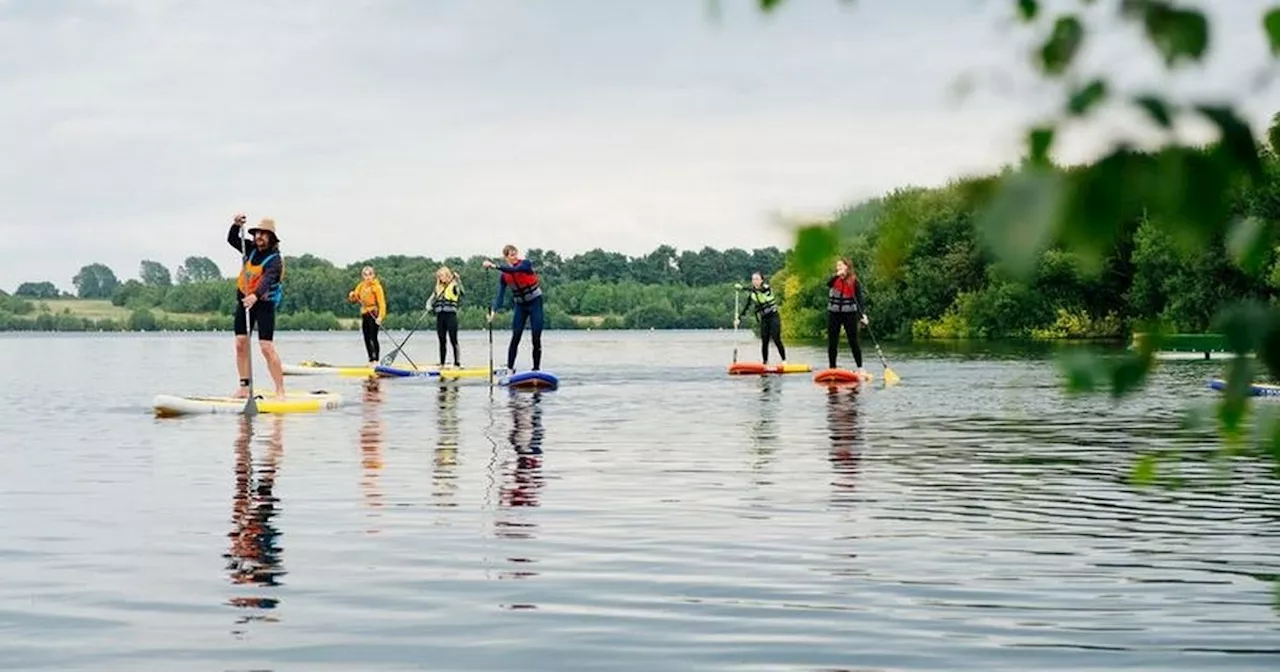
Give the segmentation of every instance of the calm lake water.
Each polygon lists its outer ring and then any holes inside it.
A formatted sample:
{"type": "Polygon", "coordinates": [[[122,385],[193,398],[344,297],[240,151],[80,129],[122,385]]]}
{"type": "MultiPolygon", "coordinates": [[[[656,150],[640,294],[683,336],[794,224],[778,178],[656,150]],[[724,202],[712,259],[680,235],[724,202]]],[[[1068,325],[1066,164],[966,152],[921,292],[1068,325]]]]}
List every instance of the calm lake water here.
{"type": "MultiPolygon", "coordinates": [[[[491,391],[483,381],[386,380],[367,390],[359,379],[289,377],[295,387],[338,389],[349,403],[340,411],[314,415],[154,419],[149,404],[156,393],[226,394],[236,387],[230,335],[0,335],[0,365],[9,383],[0,390],[0,668],[30,670],[576,670],[1280,670],[1280,481],[1246,460],[1225,474],[1192,465],[1187,490],[1140,490],[1124,482],[1135,454],[1149,446],[1207,447],[1207,434],[1178,428],[1183,407],[1213,398],[1203,383],[1221,364],[1165,363],[1147,393],[1126,402],[1064,396],[1050,355],[886,349],[901,384],[829,391],[806,376],[730,377],[731,332],[547,332],[543,367],[562,376],[560,389],[542,393],[491,391]]],[[[361,361],[360,334],[279,334],[284,360],[361,361]]],[[[483,365],[488,355],[484,333],[463,334],[464,364],[483,365]]],[[[434,360],[434,332],[411,339],[408,353],[420,362],[434,360]]],[[[793,345],[790,359],[825,367],[825,351],[793,345]]],[[[868,347],[868,369],[883,370],[868,347]]],[[[497,330],[498,361],[507,335],[497,330]]]]}

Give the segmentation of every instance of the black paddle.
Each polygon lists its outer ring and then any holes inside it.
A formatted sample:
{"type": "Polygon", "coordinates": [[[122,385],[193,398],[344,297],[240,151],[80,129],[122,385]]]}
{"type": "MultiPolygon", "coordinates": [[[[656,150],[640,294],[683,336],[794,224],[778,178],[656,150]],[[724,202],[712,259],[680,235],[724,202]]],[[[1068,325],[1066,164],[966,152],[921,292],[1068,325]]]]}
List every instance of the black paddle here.
{"type": "MultiPolygon", "coordinates": [[[[423,312],[405,337],[390,353],[382,358],[382,366],[391,366],[394,362],[397,355],[401,353],[405,344],[409,339],[417,330],[430,310],[425,308],[423,312]]],[[[405,352],[405,357],[416,370],[418,368],[415,362],[405,352]]],[[[393,344],[395,343],[394,338],[388,335],[393,344]]]]}
{"type": "MultiPolygon", "coordinates": [[[[253,383],[252,350],[252,326],[249,307],[245,306],[244,310],[246,326],[246,336],[248,340],[246,352],[248,378],[248,394],[242,413],[247,416],[254,416],[258,414],[253,383]]],[[[242,266],[241,274],[245,273],[243,267],[248,256],[247,245],[247,240],[244,236],[244,225],[242,221],[240,231],[242,258],[241,262],[242,266]]],[[[242,297],[242,306],[245,301],[242,297]]]]}

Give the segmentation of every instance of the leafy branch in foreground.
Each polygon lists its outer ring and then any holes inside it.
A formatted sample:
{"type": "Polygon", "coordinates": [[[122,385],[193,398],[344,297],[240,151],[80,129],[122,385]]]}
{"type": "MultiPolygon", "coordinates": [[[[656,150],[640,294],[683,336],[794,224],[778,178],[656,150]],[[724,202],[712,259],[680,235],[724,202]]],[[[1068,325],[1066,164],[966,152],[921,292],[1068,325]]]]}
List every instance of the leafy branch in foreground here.
{"type": "MultiPolygon", "coordinates": [[[[1155,90],[1126,95],[1115,90],[1106,73],[1084,73],[1077,60],[1090,35],[1078,12],[1050,13],[1039,0],[1013,0],[1015,15],[1029,27],[1047,29],[1045,38],[1029,56],[1040,77],[1061,87],[1064,95],[1060,113],[1026,132],[1027,153],[1021,165],[1003,176],[990,188],[976,189],[972,195],[987,244],[1015,275],[1031,273],[1036,257],[1049,245],[1060,245],[1086,263],[1100,264],[1126,223],[1140,217],[1154,224],[1186,251],[1207,245],[1217,236],[1225,236],[1232,261],[1245,271],[1256,271],[1274,251],[1275,219],[1251,217],[1232,209],[1232,194],[1263,182],[1262,150],[1253,132],[1233,106],[1216,103],[1179,103],[1155,90]],[[1065,172],[1049,159],[1060,126],[1091,118],[1107,101],[1141,111],[1164,143],[1154,152],[1138,151],[1133,142],[1119,141],[1097,161],[1065,172]],[[1180,141],[1173,132],[1176,122],[1188,119],[1204,120],[1217,129],[1217,139],[1207,147],[1192,147],[1180,141]]],[[[1280,377],[1280,309],[1275,305],[1237,304],[1219,306],[1218,324],[1236,354],[1227,370],[1227,388],[1216,408],[1219,427],[1229,446],[1239,446],[1249,410],[1248,388],[1255,368],[1251,355],[1274,377],[1280,377]]],[[[1117,18],[1140,28],[1142,39],[1171,73],[1201,63],[1212,46],[1209,19],[1200,11],[1169,0],[1115,0],[1117,18]]],[[[1074,357],[1063,361],[1067,389],[1082,392],[1106,388],[1118,399],[1144,387],[1162,334],[1156,327],[1137,349],[1119,358],[1074,357]]],[[[838,229],[825,237],[812,224],[798,231],[794,266],[803,274],[824,268],[838,244],[838,229]]],[[[1265,33],[1271,59],[1280,58],[1280,7],[1263,13],[1258,27],[1265,33]]],[[[1280,426],[1254,443],[1262,452],[1280,455],[1280,426]]],[[[1134,468],[1137,481],[1154,478],[1156,461],[1148,456],[1134,468]]],[[[879,260],[904,256],[902,249],[878,249],[879,260]]],[[[760,0],[763,12],[778,10],[782,2],[760,0]]],[[[909,248],[912,236],[902,235],[896,244],[909,248]]],[[[880,264],[891,273],[894,264],[880,264]]],[[[1080,0],[1081,9],[1094,2],[1080,0]]],[[[1280,133],[1273,124],[1273,140],[1280,133]]]]}

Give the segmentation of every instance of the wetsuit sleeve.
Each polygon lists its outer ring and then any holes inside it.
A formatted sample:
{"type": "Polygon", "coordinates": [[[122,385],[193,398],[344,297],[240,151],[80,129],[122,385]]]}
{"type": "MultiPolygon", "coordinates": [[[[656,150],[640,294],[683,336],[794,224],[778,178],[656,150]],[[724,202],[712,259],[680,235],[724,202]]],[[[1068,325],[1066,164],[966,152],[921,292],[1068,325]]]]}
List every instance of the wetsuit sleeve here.
{"type": "Polygon", "coordinates": [[[251,251],[251,246],[246,244],[242,246],[243,237],[241,231],[241,225],[237,224],[232,224],[228,232],[227,239],[230,246],[244,254],[245,249],[251,251]]]}
{"type": "Polygon", "coordinates": [[[862,283],[858,281],[855,286],[855,298],[858,307],[858,311],[863,314],[866,314],[866,306],[862,283]]]}
{"type": "Polygon", "coordinates": [[[492,308],[493,312],[497,312],[501,307],[505,291],[505,284],[502,279],[502,275],[499,275],[499,285],[492,308]]]}
{"type": "Polygon", "coordinates": [[[463,294],[464,294],[464,290],[463,285],[460,278],[454,280],[457,295],[460,299],[463,294]]]}
{"type": "Polygon", "coordinates": [[[739,314],[739,318],[745,316],[750,309],[755,299],[754,293],[748,292],[746,299],[742,308],[739,314]]]}
{"type": "Polygon", "coordinates": [[[271,260],[267,262],[263,270],[263,275],[256,291],[259,300],[265,300],[272,289],[280,282],[283,263],[282,256],[277,253],[271,260]]]}
{"type": "Polygon", "coordinates": [[[827,287],[829,288],[833,286],[835,282],[838,277],[837,275],[832,275],[829,279],[827,283],[827,287]]]}
{"type": "Polygon", "coordinates": [[[511,273],[512,272],[533,272],[532,262],[527,258],[522,260],[515,266],[498,265],[496,267],[499,271],[511,273]]]}

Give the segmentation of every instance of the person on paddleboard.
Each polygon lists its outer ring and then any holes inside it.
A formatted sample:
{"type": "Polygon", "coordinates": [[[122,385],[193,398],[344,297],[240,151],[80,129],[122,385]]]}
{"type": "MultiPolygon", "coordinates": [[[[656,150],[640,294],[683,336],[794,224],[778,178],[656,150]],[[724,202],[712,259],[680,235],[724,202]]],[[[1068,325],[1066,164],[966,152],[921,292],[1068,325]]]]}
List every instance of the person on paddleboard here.
{"type": "Polygon", "coordinates": [[[370,367],[378,365],[380,353],[379,331],[387,312],[386,305],[385,292],[372,266],[364,266],[361,273],[362,279],[348,295],[348,301],[360,304],[361,328],[370,367]]]}
{"type": "Polygon", "coordinates": [[[863,324],[868,324],[868,319],[865,313],[865,301],[862,286],[849,261],[843,257],[835,263],[835,274],[828,280],[828,322],[827,337],[829,368],[836,368],[839,335],[841,328],[845,330],[858,372],[862,372],[862,355],[859,339],[859,321],[863,324]]]}
{"type": "MultiPolygon", "coordinates": [[[[781,339],[781,324],[778,303],[769,284],[764,281],[760,271],[752,274],[751,287],[747,289],[747,300],[740,314],[734,317],[734,329],[738,328],[741,317],[745,316],[748,310],[754,308],[760,328],[762,363],[768,365],[769,342],[772,341],[778,350],[782,365],[786,364],[785,348],[781,339]]],[[[744,290],[742,284],[734,283],[735,290],[744,290]]]]}
{"type": "Polygon", "coordinates": [[[244,398],[248,396],[250,356],[249,328],[257,328],[260,348],[273,382],[277,400],[286,398],[282,364],[273,342],[276,312],[282,298],[282,284],[284,276],[283,259],[278,248],[279,241],[274,220],[265,217],[257,226],[248,230],[252,245],[247,245],[242,233],[246,218],[241,214],[235,217],[227,236],[227,242],[238,251],[243,251],[242,268],[237,279],[237,307],[235,311],[233,327],[240,385],[233,397],[244,398]],[[246,309],[249,313],[246,325],[246,309]]]}
{"type": "Polygon", "coordinates": [[[458,319],[457,312],[463,291],[460,277],[447,266],[442,266],[436,270],[436,284],[433,292],[427,303],[428,308],[435,314],[439,349],[439,365],[442,369],[446,363],[447,342],[452,344],[454,366],[461,368],[458,341],[458,319]]]}
{"type": "Polygon", "coordinates": [[[513,303],[512,337],[508,348],[507,368],[510,373],[515,373],[515,362],[521,338],[526,322],[531,322],[533,371],[540,371],[541,353],[541,334],[543,327],[543,297],[538,276],[534,271],[530,260],[521,258],[515,245],[506,245],[503,249],[504,264],[496,264],[489,260],[483,262],[485,268],[497,268],[500,272],[498,291],[487,319],[492,322],[495,313],[501,308],[506,288],[511,286],[513,303]]]}

